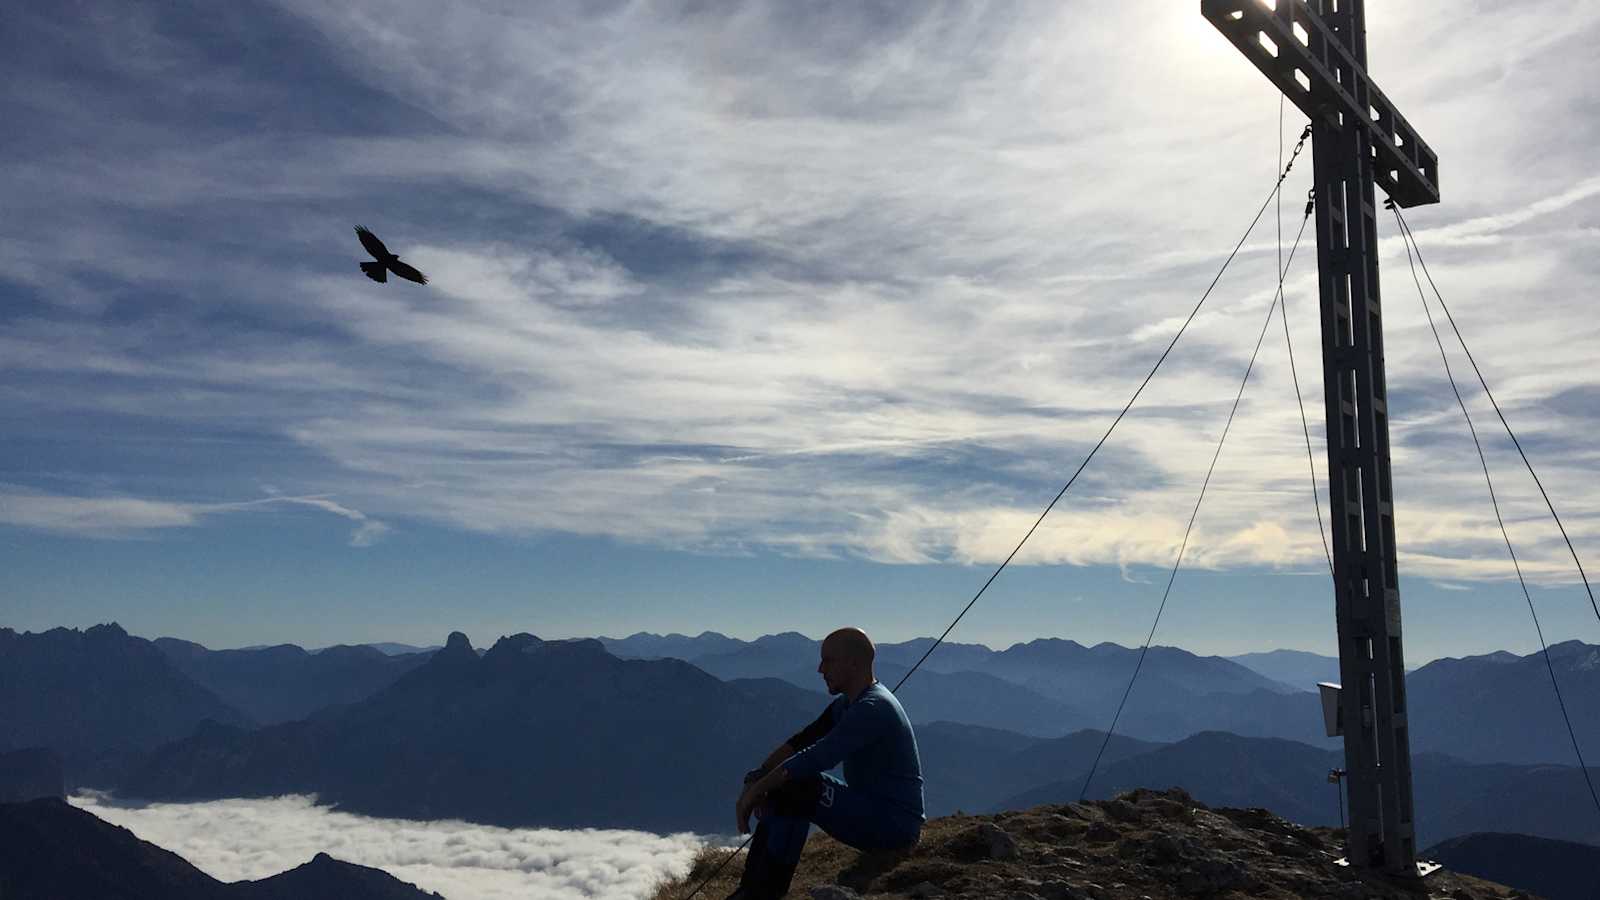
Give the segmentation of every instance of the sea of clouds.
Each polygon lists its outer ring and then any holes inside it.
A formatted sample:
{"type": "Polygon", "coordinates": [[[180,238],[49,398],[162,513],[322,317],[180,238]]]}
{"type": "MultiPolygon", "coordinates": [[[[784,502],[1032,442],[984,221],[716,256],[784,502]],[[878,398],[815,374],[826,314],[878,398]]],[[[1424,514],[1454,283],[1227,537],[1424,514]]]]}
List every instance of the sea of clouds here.
{"type": "Polygon", "coordinates": [[[72,804],[178,855],[222,882],[263,878],[299,866],[321,851],[348,862],[381,868],[398,878],[453,900],[620,898],[646,898],[661,879],[684,874],[706,838],[686,833],[667,835],[621,830],[508,829],[457,821],[428,822],[372,818],[340,812],[316,804],[313,796],[294,795],[268,799],[235,799],[198,803],[126,803],[104,793],[83,791],[70,798],[72,804]]]}

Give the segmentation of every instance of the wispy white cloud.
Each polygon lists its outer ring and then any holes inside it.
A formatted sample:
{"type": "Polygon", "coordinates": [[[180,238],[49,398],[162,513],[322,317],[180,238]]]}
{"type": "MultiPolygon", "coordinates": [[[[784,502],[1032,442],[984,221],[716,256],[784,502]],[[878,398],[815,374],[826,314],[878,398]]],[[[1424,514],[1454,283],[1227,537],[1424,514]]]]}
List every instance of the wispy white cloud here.
{"type": "Polygon", "coordinates": [[[181,856],[211,876],[226,881],[264,878],[308,862],[319,851],[351,863],[381,868],[397,878],[454,900],[489,900],[520,898],[543,900],[640,900],[662,879],[684,873],[704,841],[692,834],[663,835],[619,830],[506,829],[455,821],[425,822],[371,818],[333,811],[304,796],[182,804],[127,805],[93,791],[72,796],[71,803],[181,856]]]}
{"type": "Polygon", "coordinates": [[[303,497],[276,495],[261,500],[230,504],[220,504],[209,507],[207,511],[221,511],[276,504],[300,505],[321,510],[358,523],[350,538],[350,545],[356,547],[370,547],[392,529],[387,524],[370,518],[365,513],[340,504],[326,497],[316,496],[303,497]]]}
{"type": "Polygon", "coordinates": [[[0,485],[0,522],[44,531],[105,536],[125,536],[157,529],[193,526],[200,517],[191,505],[156,500],[122,497],[80,497],[52,495],[0,485]]]}
{"type": "Polygon", "coordinates": [[[94,537],[117,538],[149,537],[158,530],[198,526],[206,516],[279,505],[295,505],[317,509],[356,522],[357,526],[350,539],[351,546],[362,547],[370,546],[391,530],[389,525],[323,496],[273,496],[259,500],[225,503],[190,503],[121,496],[79,496],[45,493],[0,483],[0,523],[58,533],[94,537]]]}

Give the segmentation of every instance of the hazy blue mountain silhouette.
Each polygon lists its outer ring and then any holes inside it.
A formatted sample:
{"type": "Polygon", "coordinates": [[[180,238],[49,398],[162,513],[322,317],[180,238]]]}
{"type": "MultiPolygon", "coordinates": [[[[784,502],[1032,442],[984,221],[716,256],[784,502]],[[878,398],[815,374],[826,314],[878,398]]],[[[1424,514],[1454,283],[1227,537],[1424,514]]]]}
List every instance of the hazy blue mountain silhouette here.
{"type": "Polygon", "coordinates": [[[776,701],[790,703],[797,709],[814,709],[819,713],[832,699],[824,690],[819,676],[815,690],[802,687],[784,679],[772,678],[732,679],[724,683],[751,698],[769,702],[776,701]]]}
{"type": "MultiPolygon", "coordinates": [[[[1058,737],[1094,724],[1091,718],[1075,708],[993,675],[980,672],[945,672],[920,670],[895,694],[916,724],[938,721],[953,721],[994,728],[1000,728],[1041,737],[1058,737]]],[[[878,667],[878,677],[887,685],[897,685],[909,669],[889,662],[878,667]]],[[[810,678],[820,680],[820,676],[813,673],[810,678]]]]}
{"type": "Polygon", "coordinates": [[[787,632],[762,636],[751,642],[742,642],[735,649],[699,655],[687,661],[722,679],[772,677],[792,677],[796,672],[815,671],[820,657],[820,642],[795,632],[787,632]]]}
{"type": "Polygon", "coordinates": [[[83,630],[59,628],[37,633],[0,629],[0,751],[34,747],[49,747],[61,756],[69,785],[104,785],[114,780],[136,755],[189,734],[207,718],[239,727],[251,724],[249,717],[177,669],[151,642],[130,636],[113,622],[83,630]]]}
{"type": "MultiPolygon", "coordinates": [[[[1280,650],[1229,657],[1202,657],[1174,647],[1152,647],[1119,730],[1150,740],[1173,741],[1202,730],[1225,730],[1249,736],[1280,737],[1335,748],[1321,733],[1320,708],[1311,691],[1317,681],[1339,681],[1337,658],[1300,651],[1280,650]]],[[[1442,659],[1409,673],[1413,749],[1446,751],[1470,761],[1575,764],[1540,654],[1520,656],[1503,651],[1460,659],[1442,659]]],[[[923,721],[946,719],[1038,734],[1057,734],[1106,723],[1136,663],[1138,650],[1105,643],[1090,648],[1069,640],[1042,639],[996,651],[979,644],[944,644],[924,663],[922,673],[979,672],[1019,684],[1073,712],[1058,727],[1046,723],[1062,712],[978,719],[971,711],[985,704],[930,709],[923,721]]],[[[793,632],[744,641],[709,632],[695,638],[640,633],[618,642],[635,654],[682,658],[722,678],[781,677],[806,686],[815,666],[818,642],[793,632]]],[[[1571,640],[1550,649],[1583,746],[1600,746],[1600,647],[1571,640]]],[[[933,642],[930,637],[878,645],[883,668],[913,665],[933,642]]]]}
{"type": "MultiPolygon", "coordinates": [[[[1084,730],[1060,738],[1040,739],[996,729],[946,722],[938,722],[918,728],[917,735],[925,779],[925,799],[929,816],[949,815],[957,811],[976,812],[990,808],[999,799],[1060,778],[1063,774],[1087,770],[1104,737],[1103,732],[1084,730]]],[[[1155,749],[1159,745],[1114,735],[1106,749],[1106,763],[1155,749]]]]}
{"type": "Polygon", "coordinates": [[[128,795],[156,799],[197,799],[313,792],[341,808],[373,815],[426,819],[453,817],[500,825],[726,830],[738,776],[821,710],[789,686],[771,691],[759,681],[729,685],[679,660],[618,660],[594,640],[544,642],[527,633],[503,638],[480,657],[459,632],[429,661],[365,701],[253,732],[212,725],[159,751],[121,786],[128,795]]]}
{"type": "Polygon", "coordinates": [[[612,654],[621,658],[653,659],[674,658],[689,661],[701,656],[732,652],[744,645],[742,641],[711,631],[705,631],[693,637],[676,633],[661,635],[645,632],[638,632],[625,638],[597,638],[612,654]]]}
{"type": "MultiPolygon", "coordinates": [[[[359,645],[370,647],[388,655],[397,656],[419,653],[431,654],[442,648],[442,645],[420,646],[395,642],[376,642],[359,645]]],[[[321,650],[311,652],[323,652],[321,650]]]]}
{"type": "MultiPolygon", "coordinates": [[[[1040,639],[997,651],[978,644],[943,643],[925,662],[920,670],[947,673],[973,671],[1000,677],[1071,705],[1081,705],[1084,696],[1096,700],[1115,686],[1118,697],[1137,660],[1138,650],[1106,642],[1089,648],[1070,640],[1040,639]]],[[[1151,647],[1140,676],[1159,684],[1168,682],[1190,694],[1230,693],[1247,694],[1262,690],[1286,693],[1296,690],[1222,657],[1201,657],[1177,647],[1151,647]]],[[[697,654],[687,652],[679,656],[722,678],[780,676],[815,668],[821,643],[793,631],[738,643],[733,649],[697,654]]],[[[905,642],[878,645],[879,663],[908,668],[924,655],[933,638],[920,638],[905,642]]],[[[667,640],[653,635],[636,635],[628,641],[667,640]]],[[[679,643],[681,651],[693,649],[679,643]]]]}
{"type": "MultiPolygon", "coordinates": [[[[1182,787],[1210,806],[1263,807],[1302,825],[1337,825],[1339,815],[1338,796],[1326,777],[1329,770],[1343,765],[1342,753],[1279,739],[1250,738],[1219,732],[1207,732],[1102,766],[1087,796],[1101,799],[1135,787],[1182,787]]],[[[1592,806],[1572,801],[1587,794],[1577,767],[1498,765],[1478,765],[1437,754],[1420,754],[1413,759],[1413,781],[1419,844],[1490,828],[1492,823],[1553,838],[1600,844],[1600,823],[1592,806]]],[[[1082,773],[1001,799],[993,809],[1012,809],[1077,800],[1082,784],[1082,773]]]]}
{"type": "MultiPolygon", "coordinates": [[[[1594,808],[1580,770],[1575,766],[1496,764],[1470,764],[1440,753],[1414,754],[1413,767],[1420,844],[1467,833],[1499,830],[1600,845],[1600,812],[1594,808]]],[[[1590,778],[1600,785],[1600,768],[1589,766],[1590,778]]]]}
{"type": "Polygon", "coordinates": [[[1449,839],[1426,849],[1422,855],[1455,871],[1483,878],[1554,900],[1600,900],[1600,847],[1521,834],[1491,832],[1469,834],[1449,839]]]}
{"type": "Polygon", "coordinates": [[[12,900],[330,900],[428,900],[441,895],[424,892],[377,869],[353,865],[319,853],[311,862],[267,879],[224,883],[207,875],[176,854],[135,837],[129,830],[110,824],[59,799],[46,799],[0,806],[0,896],[12,900]]]}
{"type": "Polygon", "coordinates": [[[312,653],[292,644],[253,649],[210,650],[197,643],[166,637],[153,642],[178,669],[263,725],[302,719],[325,707],[361,701],[396,681],[400,676],[426,662],[432,653],[392,655],[370,646],[332,646],[312,653]]]}
{"type": "MultiPolygon", "coordinates": [[[[1030,686],[1043,694],[1080,706],[1103,705],[1106,697],[1119,698],[1137,664],[1140,650],[1106,642],[1088,648],[1075,641],[1051,638],[1020,643],[996,654],[981,670],[1030,686]]],[[[1290,694],[1293,690],[1223,657],[1202,657],[1176,647],[1151,646],[1140,671],[1140,684],[1156,689],[1195,695],[1218,694],[1251,694],[1264,691],[1290,694]]]]}
{"type": "MultiPolygon", "coordinates": [[[[712,667],[744,665],[736,655],[747,648],[756,647],[763,662],[751,664],[753,668],[771,667],[774,672],[816,665],[820,642],[792,632],[745,641],[707,630],[694,638],[675,633],[663,635],[640,631],[626,638],[597,638],[615,655],[625,658],[676,658],[692,662],[708,657],[729,657],[711,660],[712,667]]],[[[952,672],[977,670],[995,651],[984,645],[946,641],[922,666],[923,671],[952,672]]],[[[909,667],[917,662],[934,642],[934,638],[918,638],[905,642],[876,644],[879,662],[909,667]]]]}
{"type": "MultiPolygon", "coordinates": [[[[923,661],[919,672],[945,672],[984,671],[983,665],[997,652],[985,645],[947,641],[938,645],[937,649],[923,661]]],[[[910,668],[923,658],[935,640],[929,636],[896,643],[877,644],[878,659],[884,663],[910,668]]]]}
{"type": "MultiPolygon", "coordinates": [[[[1266,808],[1283,817],[1302,824],[1336,824],[1338,795],[1326,780],[1327,772],[1341,763],[1342,755],[1291,741],[1269,738],[1249,738],[1223,732],[1202,732],[1178,742],[1107,765],[1103,762],[1091,785],[1090,797],[1108,797],[1138,787],[1182,786],[1198,799],[1211,805],[1266,808]]],[[[1081,789],[1083,768],[1065,783],[1074,801],[1081,789]]]]}
{"type": "MultiPolygon", "coordinates": [[[[1434,750],[1476,762],[1551,763],[1576,766],[1576,758],[1550,682],[1550,673],[1541,653],[1518,657],[1505,652],[1461,659],[1440,659],[1407,675],[1411,742],[1414,752],[1434,750]]],[[[1574,640],[1550,646],[1551,660],[1580,746],[1589,752],[1589,761],[1600,755],[1600,647],[1574,640]]]]}
{"type": "Polygon", "coordinates": [[[1337,657],[1295,650],[1279,649],[1265,652],[1250,653],[1227,657],[1230,661],[1240,664],[1265,677],[1300,691],[1315,691],[1319,682],[1340,683],[1339,661],[1337,657]]]}

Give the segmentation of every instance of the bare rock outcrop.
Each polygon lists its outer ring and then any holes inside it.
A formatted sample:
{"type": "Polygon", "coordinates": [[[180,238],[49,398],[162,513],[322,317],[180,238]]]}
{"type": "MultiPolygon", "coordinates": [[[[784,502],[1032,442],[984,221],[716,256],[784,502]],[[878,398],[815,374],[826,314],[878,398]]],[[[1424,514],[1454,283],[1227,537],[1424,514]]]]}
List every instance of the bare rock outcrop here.
{"type": "MultiPolygon", "coordinates": [[[[1332,900],[1415,900],[1444,896],[1459,900],[1525,900],[1530,896],[1495,883],[1443,870],[1420,882],[1405,883],[1340,865],[1342,834],[1333,829],[1301,827],[1261,809],[1208,808],[1180,789],[1154,791],[1141,789],[1104,801],[1047,806],[983,816],[958,815],[929,821],[916,850],[891,857],[859,853],[814,832],[788,896],[839,898],[845,889],[863,898],[939,898],[943,900],[1156,900],[1163,898],[1328,898],[1332,900]]],[[[708,850],[685,878],[660,886],[654,900],[681,900],[728,854],[725,849],[708,850]]],[[[735,860],[702,891],[700,897],[725,897],[737,882],[742,862],[735,860]]]]}

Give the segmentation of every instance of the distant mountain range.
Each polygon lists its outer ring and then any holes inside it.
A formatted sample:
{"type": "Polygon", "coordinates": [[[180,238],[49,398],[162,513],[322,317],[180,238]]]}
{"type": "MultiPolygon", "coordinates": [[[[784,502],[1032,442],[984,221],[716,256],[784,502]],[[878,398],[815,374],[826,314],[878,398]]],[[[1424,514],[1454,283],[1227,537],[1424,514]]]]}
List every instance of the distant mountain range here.
{"type": "Polygon", "coordinates": [[[12,900],[107,900],[113,898],[161,898],[165,900],[439,900],[440,894],[422,891],[379,870],[336,860],[323,853],[296,868],[265,879],[225,883],[209,876],[176,855],[56,798],[0,805],[0,896],[12,900]]]}
{"type": "MultiPolygon", "coordinates": [[[[620,660],[593,640],[546,642],[527,634],[503,638],[481,658],[458,633],[441,652],[370,699],[257,731],[208,725],[188,739],[161,748],[120,786],[131,796],[175,800],[310,792],[353,812],[413,818],[455,817],[501,825],[612,826],[664,830],[725,828],[734,778],[820,709],[826,698],[782,679],[739,678],[724,682],[675,658],[620,660]]],[[[1297,822],[1334,824],[1339,806],[1326,772],[1340,764],[1340,752],[1287,740],[1206,731],[1166,745],[1116,735],[1088,792],[1099,798],[1139,786],[1182,786],[1209,804],[1268,807],[1297,822]]],[[[1104,734],[1087,730],[1049,739],[969,724],[940,722],[918,728],[930,814],[1023,807],[1075,799],[1104,734]]],[[[1415,763],[1420,835],[1429,841],[1501,823],[1517,831],[1571,840],[1600,841],[1591,810],[1555,799],[1581,789],[1581,774],[1567,766],[1477,765],[1434,754],[1418,754],[1415,763]]],[[[1284,697],[1271,691],[1223,697],[1284,697]]]]}
{"type": "MultiPolygon", "coordinates": [[[[387,655],[396,656],[420,653],[430,654],[442,648],[442,645],[417,646],[408,644],[392,642],[378,642],[356,645],[373,648],[387,655]]],[[[312,652],[320,653],[326,650],[349,645],[334,645],[333,647],[323,648],[312,652]]]]}
{"type": "MultiPolygon", "coordinates": [[[[1105,643],[1089,648],[1070,640],[1040,639],[997,651],[979,644],[941,644],[903,691],[908,713],[919,723],[946,720],[1050,737],[1107,725],[1137,661],[1138,650],[1105,643]],[[949,676],[936,691],[917,683],[932,671],[949,676]],[[960,690],[961,703],[944,700],[960,690]]],[[[1343,744],[1324,736],[1315,684],[1339,681],[1337,658],[1286,649],[1231,657],[1201,657],[1173,647],[1152,647],[1116,731],[1141,739],[1170,742],[1210,729],[1250,736],[1284,738],[1336,750],[1343,744]]],[[[1430,662],[1407,675],[1411,743],[1414,752],[1441,752],[1473,762],[1576,764],[1542,654],[1495,653],[1430,662]]],[[[814,689],[818,642],[793,632],[744,641],[707,631],[695,637],[641,633],[618,639],[600,639],[622,656],[677,656],[719,677],[777,677],[814,689]]],[[[1594,748],[1585,758],[1600,759],[1600,646],[1570,641],[1549,647],[1551,657],[1581,748],[1594,748]]],[[[932,638],[878,645],[881,678],[891,684],[926,652],[932,638]]]]}
{"type": "MultiPolygon", "coordinates": [[[[1343,766],[1342,754],[1284,740],[1251,738],[1209,731],[1166,746],[1103,763],[1088,792],[1090,798],[1105,798],[1136,787],[1182,786],[1201,801],[1215,805],[1266,808],[1283,817],[1307,825],[1337,825],[1340,796],[1326,778],[1330,769],[1343,766]]],[[[1470,832],[1499,829],[1600,845],[1600,815],[1589,802],[1582,774],[1575,766],[1476,765],[1438,754],[1419,754],[1413,758],[1413,781],[1419,845],[1470,832]]],[[[1015,809],[1077,800],[1083,781],[1081,768],[1067,778],[998,800],[991,810],[1015,809]]],[[[1590,768],[1590,776],[1600,781],[1600,769],[1590,768]]]]}
{"type": "Polygon", "coordinates": [[[210,650],[198,644],[164,636],[153,642],[178,669],[259,724],[266,725],[302,719],[325,707],[359,701],[390,685],[402,675],[426,662],[432,653],[423,652],[390,654],[371,646],[333,646],[312,653],[292,644],[239,650],[210,650]]]}
{"type": "MultiPolygon", "coordinates": [[[[978,644],[942,643],[899,694],[914,722],[951,721],[1008,730],[1041,737],[1058,737],[1087,728],[1106,727],[1138,661],[1139,651],[1108,643],[1087,647],[1069,640],[1041,639],[997,651],[978,644]]],[[[1284,685],[1237,663],[1218,657],[1202,657],[1172,647],[1151,647],[1117,731],[1142,739],[1171,741],[1205,729],[1224,729],[1247,735],[1283,737],[1335,747],[1323,734],[1316,695],[1284,685]]],[[[617,655],[651,658],[675,655],[720,678],[777,677],[809,689],[818,687],[819,642],[793,631],[745,642],[708,631],[697,636],[637,634],[621,639],[601,639],[617,655]]],[[[878,677],[892,686],[928,652],[932,638],[878,645],[878,677]]]]}
{"type": "MultiPolygon", "coordinates": [[[[424,819],[452,816],[494,824],[724,830],[734,779],[826,704],[815,669],[817,642],[793,633],[746,642],[719,635],[636,635],[610,642],[626,660],[595,640],[545,641],[526,634],[504,638],[482,653],[457,633],[437,653],[386,655],[372,647],[333,647],[312,654],[292,646],[216,651],[176,639],[146,641],[111,625],[31,634],[0,628],[0,753],[41,746],[59,754],[68,786],[94,786],[159,800],[312,793],[352,811],[424,819]],[[692,663],[667,655],[704,650],[692,663]]],[[[1137,650],[1043,639],[999,651],[973,644],[942,645],[900,693],[919,728],[930,812],[989,809],[1075,798],[1137,650]]],[[[1339,762],[1338,743],[1323,737],[1315,694],[1295,691],[1234,661],[1154,647],[1089,793],[1100,797],[1125,787],[1182,785],[1209,803],[1264,806],[1301,821],[1332,824],[1338,809],[1324,774],[1339,762]]],[[[1584,808],[1566,800],[1584,794],[1550,690],[1542,656],[1491,655],[1430,663],[1407,678],[1420,826],[1430,840],[1470,831],[1507,830],[1587,842],[1600,839],[1584,808]]],[[[1580,741],[1600,757],[1600,648],[1571,641],[1550,649],[1580,741]]],[[[880,677],[893,685],[933,642],[923,639],[880,647],[880,677]]],[[[1268,654],[1280,674],[1318,659],[1268,654]]]]}
{"type": "MultiPolygon", "coordinates": [[[[1067,773],[1081,774],[1089,768],[1103,740],[1104,732],[1085,730],[1059,738],[1039,739],[999,730],[939,721],[916,729],[925,780],[925,800],[929,816],[982,812],[997,808],[1017,808],[1006,804],[1006,798],[1060,779],[1067,773]]],[[[1101,762],[1105,765],[1164,746],[1114,735],[1101,762]]]]}
{"type": "Polygon", "coordinates": [[[1339,658],[1302,651],[1281,650],[1243,654],[1226,658],[1279,683],[1301,691],[1314,691],[1320,682],[1340,683],[1339,658]]]}
{"type": "Polygon", "coordinates": [[[112,783],[139,754],[192,733],[200,722],[208,719],[241,728],[254,724],[248,716],[173,667],[167,657],[151,642],[130,636],[112,623],[83,630],[57,628],[34,635],[0,627],[0,751],[46,746],[60,755],[72,783],[112,783]]]}
{"type": "Polygon", "coordinates": [[[421,819],[454,818],[507,826],[628,827],[656,830],[726,830],[739,776],[819,711],[818,704],[800,703],[792,687],[755,681],[729,685],[679,660],[620,660],[594,640],[544,641],[526,633],[503,638],[480,657],[458,632],[440,652],[381,692],[359,703],[325,710],[309,719],[253,730],[210,725],[155,754],[119,786],[129,795],[160,800],[312,793],[342,809],[372,815],[421,819]]]}

